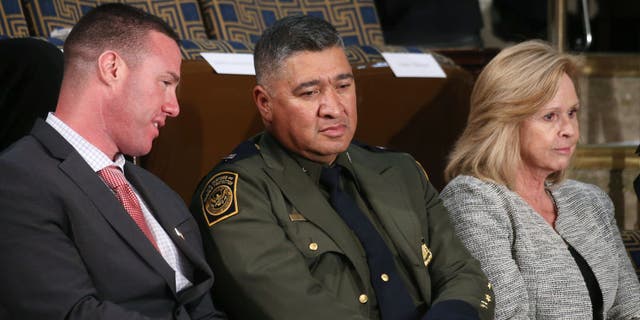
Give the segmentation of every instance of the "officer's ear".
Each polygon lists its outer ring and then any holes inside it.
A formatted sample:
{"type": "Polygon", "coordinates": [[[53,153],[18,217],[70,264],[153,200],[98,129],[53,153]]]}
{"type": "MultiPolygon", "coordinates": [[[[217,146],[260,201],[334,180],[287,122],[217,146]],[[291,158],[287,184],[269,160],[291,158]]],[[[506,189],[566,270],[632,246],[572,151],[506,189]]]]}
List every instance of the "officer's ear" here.
{"type": "Polygon", "coordinates": [[[270,123],[273,115],[272,110],[271,96],[267,92],[266,88],[261,85],[256,85],[253,90],[253,98],[256,105],[260,113],[262,118],[264,122],[270,123]]]}

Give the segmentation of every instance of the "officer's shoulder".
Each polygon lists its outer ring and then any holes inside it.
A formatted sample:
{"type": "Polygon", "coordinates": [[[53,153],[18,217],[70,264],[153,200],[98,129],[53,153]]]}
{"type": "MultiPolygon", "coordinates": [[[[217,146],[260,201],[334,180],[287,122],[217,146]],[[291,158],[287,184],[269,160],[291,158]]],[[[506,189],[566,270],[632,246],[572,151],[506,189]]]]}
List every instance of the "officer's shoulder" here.
{"type": "Polygon", "coordinates": [[[359,141],[354,140],[352,143],[353,150],[357,150],[362,153],[373,157],[396,158],[400,159],[408,157],[411,158],[411,156],[407,153],[397,150],[383,146],[367,144],[359,141]]]}
{"type": "Polygon", "coordinates": [[[416,169],[418,169],[423,172],[424,176],[428,179],[428,176],[421,164],[409,153],[380,146],[374,146],[355,141],[353,140],[351,150],[352,152],[359,153],[358,158],[377,163],[391,164],[399,168],[405,169],[409,172],[414,173],[416,169]]]}
{"type": "Polygon", "coordinates": [[[201,187],[203,182],[207,181],[223,172],[225,172],[237,175],[242,173],[245,176],[253,176],[257,170],[262,167],[262,158],[260,155],[260,147],[255,142],[250,139],[243,142],[236,146],[233,151],[221,159],[208,173],[203,179],[200,184],[201,187]]]}
{"type": "Polygon", "coordinates": [[[259,156],[260,152],[260,147],[255,141],[251,140],[246,140],[235,147],[233,151],[223,158],[219,165],[228,164],[232,164],[237,163],[243,160],[251,159],[259,156]]]}

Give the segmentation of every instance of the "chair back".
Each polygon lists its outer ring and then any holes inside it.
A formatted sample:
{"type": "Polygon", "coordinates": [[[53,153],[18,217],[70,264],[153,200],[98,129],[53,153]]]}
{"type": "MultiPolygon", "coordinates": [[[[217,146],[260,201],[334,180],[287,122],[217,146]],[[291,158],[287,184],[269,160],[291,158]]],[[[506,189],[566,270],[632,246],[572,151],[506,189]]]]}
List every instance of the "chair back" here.
{"type": "Polygon", "coordinates": [[[27,23],[20,0],[0,0],[0,38],[11,37],[27,37],[29,34],[27,23]]]}
{"type": "Polygon", "coordinates": [[[334,0],[330,1],[296,0],[251,0],[247,1],[229,0],[200,0],[208,36],[212,39],[237,41],[255,44],[264,30],[277,20],[286,16],[305,14],[320,17],[334,25],[344,40],[345,46],[356,45],[383,45],[384,41],[381,27],[373,0],[334,0]]]}
{"type": "MultiPolygon", "coordinates": [[[[80,17],[96,6],[115,1],[103,0],[87,0],[79,1],[57,0],[23,0],[26,13],[33,23],[33,36],[50,37],[53,30],[73,27],[80,17]]],[[[177,32],[181,39],[206,39],[205,29],[197,0],[119,0],[119,2],[128,4],[158,16],[164,20],[177,32]]]]}

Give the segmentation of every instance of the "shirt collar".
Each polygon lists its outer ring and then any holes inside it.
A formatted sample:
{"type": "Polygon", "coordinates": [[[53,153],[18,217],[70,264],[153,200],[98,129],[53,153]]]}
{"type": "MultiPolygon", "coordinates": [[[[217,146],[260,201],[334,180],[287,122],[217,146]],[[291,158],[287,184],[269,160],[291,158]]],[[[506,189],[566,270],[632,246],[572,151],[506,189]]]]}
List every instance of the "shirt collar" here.
{"type": "Polygon", "coordinates": [[[115,161],[112,161],[108,156],[70,127],[60,119],[50,112],[45,121],[50,125],[67,141],[71,144],[74,148],[89,165],[92,169],[96,172],[108,166],[117,166],[124,172],[125,157],[119,153],[115,156],[115,161]]]}

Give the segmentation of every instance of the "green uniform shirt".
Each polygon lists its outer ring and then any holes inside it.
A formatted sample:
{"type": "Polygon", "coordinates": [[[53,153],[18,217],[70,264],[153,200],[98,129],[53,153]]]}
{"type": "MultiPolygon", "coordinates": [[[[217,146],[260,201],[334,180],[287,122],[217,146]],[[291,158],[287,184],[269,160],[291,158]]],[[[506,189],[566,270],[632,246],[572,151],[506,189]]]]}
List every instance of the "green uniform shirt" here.
{"type": "MultiPolygon", "coordinates": [[[[216,277],[214,296],[231,316],[238,319],[379,319],[378,311],[364,251],[358,239],[330,205],[327,192],[318,184],[321,165],[288,153],[270,134],[260,134],[239,149],[245,149],[219,165],[203,179],[194,196],[191,208],[203,231],[207,257],[216,277]]],[[[439,301],[456,299],[464,301],[476,308],[482,319],[491,319],[493,315],[493,293],[477,261],[473,259],[454,234],[446,212],[435,190],[428,182],[420,166],[408,154],[371,150],[352,145],[335,160],[349,170],[355,179],[343,179],[345,190],[352,193],[360,206],[374,224],[395,256],[397,265],[417,307],[422,306],[426,310],[439,301]]]]}

